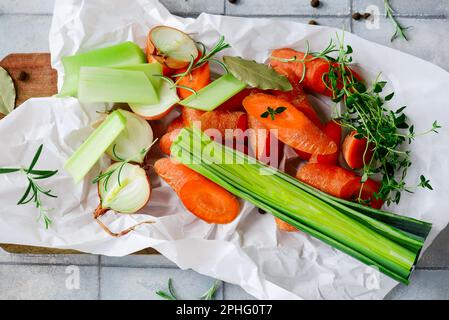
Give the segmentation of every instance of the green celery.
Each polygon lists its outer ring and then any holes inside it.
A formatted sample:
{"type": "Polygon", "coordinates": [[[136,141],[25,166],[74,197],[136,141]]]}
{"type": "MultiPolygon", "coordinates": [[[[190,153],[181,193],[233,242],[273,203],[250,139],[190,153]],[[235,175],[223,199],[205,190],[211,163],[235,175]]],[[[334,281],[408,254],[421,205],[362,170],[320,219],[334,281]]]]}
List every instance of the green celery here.
{"type": "Polygon", "coordinates": [[[76,183],[79,183],[96,163],[103,154],[119,135],[126,127],[126,119],[119,110],[117,110],[108,115],[106,119],[102,123],[87,139],[66,162],[64,167],[67,172],[72,176],[76,183]]]}
{"type": "Polygon", "coordinates": [[[132,42],[124,42],[119,44],[104,48],[94,50],[87,52],[61,58],[64,68],[64,83],[59,96],[77,96],[78,88],[79,75],[81,67],[100,67],[123,66],[145,63],[146,59],[145,55],[139,46],[132,42]]]}
{"type": "Polygon", "coordinates": [[[78,99],[82,102],[90,103],[95,102],[133,103],[148,104],[154,104],[159,101],[158,94],[150,81],[144,72],[140,71],[132,71],[109,68],[89,67],[83,67],[80,72],[78,92],[78,99]]]}
{"type": "Polygon", "coordinates": [[[155,62],[153,63],[149,63],[132,65],[113,67],[115,69],[131,71],[140,71],[145,73],[145,74],[152,84],[156,92],[158,92],[160,88],[162,79],[161,80],[162,70],[162,66],[159,62],[155,62]]]}
{"type": "Polygon", "coordinates": [[[226,74],[211,83],[194,94],[183,100],[179,103],[183,106],[195,109],[207,111],[212,111],[226,101],[241,91],[246,88],[247,84],[235,78],[232,74],[226,74]]]}
{"type": "MultiPolygon", "coordinates": [[[[330,197],[272,168],[268,167],[241,153],[220,145],[196,130],[188,128],[182,130],[176,141],[172,144],[172,154],[176,159],[242,198],[271,213],[281,219],[335,247],[369,265],[376,266],[379,270],[393,278],[404,283],[408,283],[408,279],[425,240],[367,215],[363,211],[339,202],[335,201],[330,197]],[[239,160],[232,164],[223,163],[223,159],[234,159],[239,160]],[[261,170],[266,171],[271,171],[271,175],[260,175],[261,170]]],[[[399,216],[390,213],[391,220],[400,221],[399,216]]],[[[415,223],[409,218],[410,225],[415,223]]],[[[420,223],[415,219],[416,225],[420,223]]]]}

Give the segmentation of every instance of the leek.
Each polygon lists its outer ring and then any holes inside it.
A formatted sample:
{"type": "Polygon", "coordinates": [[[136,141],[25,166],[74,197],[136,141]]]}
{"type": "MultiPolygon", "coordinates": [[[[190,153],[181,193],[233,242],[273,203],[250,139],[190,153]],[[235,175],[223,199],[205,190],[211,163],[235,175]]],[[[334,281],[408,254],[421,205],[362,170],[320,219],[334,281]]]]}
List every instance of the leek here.
{"type": "Polygon", "coordinates": [[[66,162],[64,167],[67,172],[72,176],[76,183],[80,182],[108,148],[126,127],[126,119],[118,110],[111,113],[102,123],[75,152],[66,162]]]}
{"type": "Polygon", "coordinates": [[[158,95],[151,82],[144,72],[140,71],[132,71],[109,68],[87,67],[83,67],[80,72],[78,92],[78,99],[82,102],[90,103],[95,102],[133,103],[148,104],[156,104],[159,100],[158,95]]]}
{"type": "Polygon", "coordinates": [[[207,111],[212,111],[226,101],[241,91],[246,88],[247,84],[235,78],[232,74],[226,74],[211,83],[194,94],[183,100],[179,103],[183,106],[195,109],[207,111]]]}
{"type": "Polygon", "coordinates": [[[81,67],[101,67],[122,66],[138,64],[146,62],[146,58],[141,48],[132,42],[125,42],[112,46],[94,50],[84,53],[77,54],[72,56],[63,57],[62,61],[64,68],[64,79],[63,86],[60,93],[61,96],[77,96],[78,88],[79,75],[81,67]]]}
{"type": "Polygon", "coordinates": [[[176,141],[172,144],[171,153],[175,159],[220,185],[229,191],[301,230],[348,254],[366,264],[374,267],[396,280],[406,284],[413,269],[430,228],[428,223],[373,209],[360,208],[356,205],[352,205],[323,193],[287,175],[250,158],[242,153],[216,143],[196,129],[186,128],[180,132],[176,141]],[[230,158],[235,161],[230,163],[230,158]]]}

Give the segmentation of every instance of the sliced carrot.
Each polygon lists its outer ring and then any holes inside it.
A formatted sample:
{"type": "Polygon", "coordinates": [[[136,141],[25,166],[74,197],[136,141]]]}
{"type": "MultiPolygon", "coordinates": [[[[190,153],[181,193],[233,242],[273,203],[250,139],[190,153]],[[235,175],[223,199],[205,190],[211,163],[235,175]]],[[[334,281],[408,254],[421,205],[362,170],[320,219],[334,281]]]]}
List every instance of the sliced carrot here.
{"type": "MultiPolygon", "coordinates": [[[[178,85],[187,87],[192,89],[198,91],[209,84],[211,82],[210,77],[210,68],[208,63],[205,64],[184,76],[179,80],[178,85]]],[[[178,95],[181,99],[185,99],[194,93],[184,88],[177,88],[178,95]]],[[[185,69],[178,72],[181,73],[186,71],[185,69]]]]}
{"type": "Polygon", "coordinates": [[[182,107],[182,116],[184,123],[185,126],[191,126],[193,122],[201,120],[200,119],[201,115],[205,113],[204,111],[199,110],[186,107],[182,107]]]}
{"type": "Polygon", "coordinates": [[[327,123],[323,129],[323,131],[331,140],[335,142],[337,146],[337,150],[335,153],[328,155],[316,155],[313,158],[311,154],[302,152],[297,150],[295,150],[298,155],[301,159],[306,160],[313,162],[331,164],[337,164],[338,160],[341,140],[342,130],[340,124],[333,120],[332,120],[327,123]]]}
{"type": "MultiPolygon", "coordinates": [[[[292,59],[296,57],[296,60],[304,60],[305,53],[294,50],[290,48],[275,49],[271,54],[272,57],[276,57],[270,59],[270,65],[279,73],[285,75],[290,79],[295,75],[300,79],[302,78],[304,65],[306,69],[304,78],[301,84],[302,84],[307,91],[322,94],[330,97],[332,96],[332,92],[323,81],[323,79],[329,72],[331,63],[322,58],[315,58],[311,60],[314,56],[308,55],[304,64],[299,61],[282,61],[275,58],[288,59],[292,59]]],[[[354,77],[360,81],[361,77],[349,67],[348,70],[354,77]]]]}
{"type": "Polygon", "coordinates": [[[167,128],[167,132],[170,132],[176,129],[181,129],[185,126],[183,120],[182,116],[179,116],[173,120],[168,126],[167,128]]]}
{"type": "Polygon", "coordinates": [[[277,130],[276,134],[279,140],[296,149],[313,154],[319,154],[323,155],[332,154],[337,151],[337,145],[331,140],[310,120],[300,111],[294,107],[291,103],[284,99],[270,95],[261,93],[249,96],[244,99],[243,104],[246,111],[269,129],[277,130]],[[276,114],[273,120],[270,116],[266,117],[261,116],[266,113],[269,107],[274,110],[280,107],[286,108],[280,114],[276,114]]]}
{"type": "Polygon", "coordinates": [[[353,172],[334,165],[318,163],[308,163],[299,169],[296,176],[300,180],[326,193],[344,199],[348,199],[352,196],[354,191],[350,188],[357,177],[353,172]]]}
{"type": "Polygon", "coordinates": [[[252,129],[249,133],[248,137],[249,145],[252,151],[252,156],[266,164],[270,164],[275,165],[272,163],[273,157],[277,157],[278,162],[282,157],[283,143],[277,140],[273,140],[277,138],[272,137],[268,129],[255,117],[250,115],[248,118],[248,127],[252,129]],[[277,148],[273,148],[272,141],[277,141],[277,148]]]}
{"type": "Polygon", "coordinates": [[[171,131],[164,134],[159,140],[159,147],[162,152],[167,155],[171,155],[171,146],[173,142],[174,141],[175,141],[181,130],[182,129],[175,129],[171,131]]]}
{"type": "Polygon", "coordinates": [[[371,159],[373,154],[372,147],[367,146],[367,140],[364,138],[356,138],[357,132],[352,130],[345,138],[342,146],[342,150],[343,156],[345,160],[349,167],[353,169],[358,169],[363,167],[365,163],[369,163],[371,159]]]}
{"type": "Polygon", "coordinates": [[[372,179],[368,179],[363,183],[360,182],[360,177],[356,177],[351,183],[347,185],[345,193],[351,194],[351,199],[354,200],[359,199],[364,200],[360,203],[364,204],[365,203],[370,206],[376,209],[380,209],[384,202],[380,199],[375,198],[374,193],[378,193],[381,187],[380,183],[372,179]]]}
{"type": "Polygon", "coordinates": [[[295,227],[280,219],[276,217],[275,216],[275,221],[277,225],[278,228],[283,231],[290,232],[298,232],[299,230],[295,227]]]}
{"type": "Polygon", "coordinates": [[[156,173],[169,184],[172,189],[177,193],[185,207],[191,212],[199,218],[209,223],[223,224],[232,222],[238,216],[240,209],[240,205],[238,199],[226,190],[198,173],[181,164],[173,162],[172,160],[165,158],[157,160],[154,166],[156,173]]]}
{"type": "Polygon", "coordinates": [[[225,129],[239,129],[243,131],[247,130],[248,124],[248,118],[246,113],[238,111],[233,112],[223,111],[210,111],[210,112],[203,113],[199,119],[201,123],[201,130],[204,131],[210,129],[214,129],[218,130],[223,137],[225,136],[225,129]]]}

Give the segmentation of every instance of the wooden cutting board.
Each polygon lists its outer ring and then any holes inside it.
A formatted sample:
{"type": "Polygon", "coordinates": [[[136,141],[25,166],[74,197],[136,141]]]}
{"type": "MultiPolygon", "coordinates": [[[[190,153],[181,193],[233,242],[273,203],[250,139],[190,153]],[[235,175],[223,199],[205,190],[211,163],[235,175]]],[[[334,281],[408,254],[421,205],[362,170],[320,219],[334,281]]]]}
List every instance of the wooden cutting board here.
{"type": "MultiPolygon", "coordinates": [[[[57,72],[51,66],[50,53],[32,53],[22,54],[16,53],[9,55],[0,61],[0,66],[4,68],[9,73],[13,80],[16,90],[17,99],[16,100],[16,107],[18,107],[24,102],[30,98],[37,97],[46,97],[55,95],[57,92],[57,72]]],[[[70,254],[79,252],[72,250],[65,250],[37,247],[7,244],[0,244],[1,248],[10,253],[29,254],[70,254]]],[[[156,250],[150,248],[137,252],[137,254],[157,254],[156,250]]],[[[3,117],[0,113],[0,119],[3,117]]]]}

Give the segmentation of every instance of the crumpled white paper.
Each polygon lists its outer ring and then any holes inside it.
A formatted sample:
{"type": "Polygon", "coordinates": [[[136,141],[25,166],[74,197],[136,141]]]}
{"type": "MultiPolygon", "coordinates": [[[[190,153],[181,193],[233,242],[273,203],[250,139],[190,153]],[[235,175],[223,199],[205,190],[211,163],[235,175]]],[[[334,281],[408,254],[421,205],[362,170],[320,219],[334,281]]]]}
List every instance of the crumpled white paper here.
{"type": "MultiPolygon", "coordinates": [[[[37,213],[32,205],[16,206],[27,185],[26,179],[19,174],[0,175],[0,242],[80,250],[85,252],[115,256],[123,256],[151,246],[184,269],[190,268],[200,273],[242,286],[249,293],[260,299],[376,299],[381,298],[397,284],[393,281],[348,256],[302,233],[282,233],[277,230],[272,216],[259,214],[246,202],[238,219],[229,225],[209,225],[185,211],[176,195],[153,174],[152,181],[154,189],[150,203],[144,211],[156,219],[158,223],[143,226],[123,238],[115,239],[104,233],[92,219],[92,213],[98,203],[96,188],[88,182],[99,170],[95,168],[86,182],[76,186],[63,168],[64,162],[88,135],[92,131],[91,124],[99,115],[95,112],[103,110],[104,105],[82,105],[74,98],[51,98],[30,99],[0,123],[0,167],[27,166],[39,145],[43,143],[45,147],[38,167],[44,169],[59,169],[61,173],[43,183],[58,195],[58,199],[44,199],[46,205],[54,209],[50,214],[54,222],[49,231],[36,221],[37,213]]],[[[50,37],[50,44],[53,66],[58,70],[60,87],[63,76],[61,57],[129,40],[133,40],[143,47],[147,31],[153,26],[160,24],[169,25],[186,31],[209,46],[213,45],[221,34],[233,47],[226,53],[264,61],[272,49],[283,47],[304,48],[305,40],[309,40],[312,49],[323,49],[338,30],[331,28],[311,26],[287,21],[216,16],[203,14],[196,19],[186,19],[173,16],[156,0],[70,0],[56,2],[50,37]]],[[[431,181],[435,191],[418,190],[412,195],[404,194],[401,204],[389,209],[434,223],[427,246],[449,221],[446,202],[449,186],[445,182],[449,176],[449,144],[447,110],[449,74],[438,67],[412,56],[366,41],[346,32],[345,39],[354,49],[354,60],[371,73],[381,71],[396,93],[393,103],[398,106],[408,105],[408,115],[418,131],[426,131],[436,118],[444,126],[440,134],[420,137],[413,143],[413,164],[408,177],[414,183],[423,172],[431,181]]],[[[103,220],[114,230],[120,230],[137,222],[148,219],[147,215],[117,215],[109,212],[103,220]]]]}

